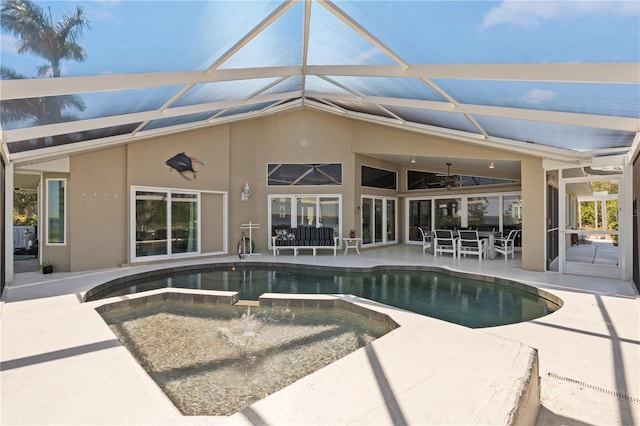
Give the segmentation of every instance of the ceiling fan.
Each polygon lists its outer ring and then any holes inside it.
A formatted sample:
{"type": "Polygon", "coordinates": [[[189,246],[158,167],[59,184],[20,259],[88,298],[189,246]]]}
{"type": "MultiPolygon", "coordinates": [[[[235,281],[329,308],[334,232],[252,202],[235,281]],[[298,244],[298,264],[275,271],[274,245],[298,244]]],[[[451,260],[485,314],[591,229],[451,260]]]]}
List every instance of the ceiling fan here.
{"type": "MultiPolygon", "coordinates": [[[[450,172],[450,168],[452,164],[452,163],[447,162],[449,163],[446,163],[447,167],[447,174],[444,180],[441,181],[440,184],[442,186],[448,191],[452,191],[450,190],[455,186],[462,186],[463,184],[463,180],[461,176],[459,180],[456,180],[455,176],[452,176],[450,172]]],[[[443,176],[445,175],[440,175],[443,176]]]]}

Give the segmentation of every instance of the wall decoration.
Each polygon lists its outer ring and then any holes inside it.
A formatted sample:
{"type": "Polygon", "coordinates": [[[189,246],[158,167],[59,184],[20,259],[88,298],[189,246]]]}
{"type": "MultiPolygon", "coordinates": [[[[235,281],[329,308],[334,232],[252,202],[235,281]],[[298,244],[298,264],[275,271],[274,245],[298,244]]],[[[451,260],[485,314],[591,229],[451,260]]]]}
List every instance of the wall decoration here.
{"type": "Polygon", "coordinates": [[[174,169],[184,178],[188,180],[196,179],[197,175],[199,171],[194,169],[194,164],[197,163],[204,166],[204,163],[195,157],[190,157],[183,152],[178,154],[177,154],[165,162],[171,169],[170,170],[174,169]],[[191,173],[192,178],[188,177],[191,173]]]}

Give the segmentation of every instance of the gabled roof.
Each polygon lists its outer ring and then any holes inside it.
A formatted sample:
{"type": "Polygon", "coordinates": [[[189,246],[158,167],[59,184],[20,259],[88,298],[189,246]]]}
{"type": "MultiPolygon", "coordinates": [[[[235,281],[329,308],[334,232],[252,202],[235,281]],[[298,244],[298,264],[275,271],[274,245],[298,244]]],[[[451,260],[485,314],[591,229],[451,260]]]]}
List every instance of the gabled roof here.
{"type": "MultiPolygon", "coordinates": [[[[86,63],[64,62],[63,78],[3,80],[0,84],[2,108],[27,108],[35,101],[55,103],[56,97],[70,95],[83,102],[84,110],[71,108],[56,112],[56,119],[2,121],[2,150],[7,157],[18,163],[194,128],[221,124],[303,107],[417,131],[560,160],[632,153],[640,143],[640,5],[636,2],[575,2],[339,1],[296,0],[281,2],[198,1],[146,2],[81,2],[93,24],[79,42],[88,51],[86,63]]],[[[12,41],[3,35],[2,63],[28,76],[43,59],[14,54],[6,45],[12,41]]],[[[41,3],[55,14],[69,4],[41,3]]]]}

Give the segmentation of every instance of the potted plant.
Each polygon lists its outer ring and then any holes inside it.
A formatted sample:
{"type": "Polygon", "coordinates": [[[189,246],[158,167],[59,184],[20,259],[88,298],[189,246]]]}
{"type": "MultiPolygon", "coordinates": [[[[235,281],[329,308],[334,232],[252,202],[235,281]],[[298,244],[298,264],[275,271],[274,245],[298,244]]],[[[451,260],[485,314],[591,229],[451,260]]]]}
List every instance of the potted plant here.
{"type": "Polygon", "coordinates": [[[351,229],[349,235],[350,238],[355,238],[356,234],[356,231],[353,229],[351,229]]]}
{"type": "Polygon", "coordinates": [[[48,261],[44,261],[38,265],[38,270],[41,270],[43,274],[49,274],[53,272],[53,265],[48,261]]]}

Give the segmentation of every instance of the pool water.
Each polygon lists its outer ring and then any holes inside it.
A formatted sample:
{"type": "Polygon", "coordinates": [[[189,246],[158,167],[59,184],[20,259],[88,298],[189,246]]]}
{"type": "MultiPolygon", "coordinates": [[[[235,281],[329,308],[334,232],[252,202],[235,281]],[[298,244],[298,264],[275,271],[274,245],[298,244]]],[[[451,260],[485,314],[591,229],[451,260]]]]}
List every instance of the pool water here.
{"type": "Polygon", "coordinates": [[[101,315],[116,335],[182,413],[186,415],[230,415],[345,356],[390,331],[394,327],[384,322],[374,320],[340,308],[302,309],[267,308],[193,303],[169,300],[103,311],[101,315]]]}
{"type": "Polygon", "coordinates": [[[256,300],[265,293],[324,294],[351,294],[428,316],[473,328],[488,327],[516,323],[542,317],[560,308],[557,304],[535,293],[535,289],[527,291],[526,286],[472,279],[429,271],[401,270],[378,270],[367,272],[355,272],[267,266],[236,267],[231,265],[222,269],[201,270],[186,272],[174,272],[168,275],[150,277],[109,285],[88,294],[87,300],[92,300],[168,287],[194,289],[238,291],[241,300],[256,300]]]}

